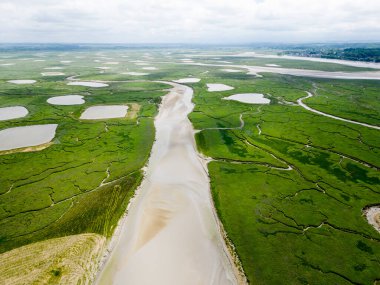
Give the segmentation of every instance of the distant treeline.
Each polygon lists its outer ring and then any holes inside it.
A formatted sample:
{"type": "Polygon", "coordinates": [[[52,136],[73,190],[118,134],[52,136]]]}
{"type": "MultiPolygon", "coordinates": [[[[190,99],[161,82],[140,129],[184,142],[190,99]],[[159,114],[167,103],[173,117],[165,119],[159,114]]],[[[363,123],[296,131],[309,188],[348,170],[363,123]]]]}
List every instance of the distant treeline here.
{"type": "Polygon", "coordinates": [[[316,57],[334,59],[350,60],[357,61],[376,62],[380,62],[380,48],[353,48],[335,49],[327,48],[329,49],[323,48],[307,48],[309,49],[285,50],[279,54],[302,56],[311,57],[316,57]]]}
{"type": "Polygon", "coordinates": [[[380,62],[380,48],[373,48],[369,49],[363,48],[348,48],[341,51],[332,51],[325,53],[327,54],[322,54],[322,57],[327,58],[338,58],[350,60],[368,61],[373,62],[380,62]]]}

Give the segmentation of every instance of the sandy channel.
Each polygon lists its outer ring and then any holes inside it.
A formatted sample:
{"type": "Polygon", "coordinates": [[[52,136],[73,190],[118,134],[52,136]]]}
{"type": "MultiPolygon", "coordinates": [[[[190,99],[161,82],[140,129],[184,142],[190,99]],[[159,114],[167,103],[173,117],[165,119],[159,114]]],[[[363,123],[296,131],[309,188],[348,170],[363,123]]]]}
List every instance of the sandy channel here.
{"type": "Polygon", "coordinates": [[[260,66],[236,65],[230,65],[203,63],[182,63],[185,64],[201,66],[226,67],[231,68],[242,68],[248,70],[248,74],[257,76],[262,77],[261,73],[273,73],[304,77],[322,78],[339,79],[347,79],[380,80],[380,71],[376,70],[377,71],[351,72],[332,72],[316,70],[299,69],[291,68],[276,67],[260,66]]]}
{"type": "Polygon", "coordinates": [[[191,101],[193,93],[192,89],[186,86],[165,82],[173,86],[170,92],[164,97],[155,121],[156,133],[156,140],[154,144],[144,180],[134,200],[129,208],[128,214],[121,227],[118,239],[111,253],[98,278],[97,284],[166,285],[188,285],[199,284],[212,285],[237,284],[232,265],[227,255],[223,239],[220,232],[217,219],[213,209],[210,193],[207,169],[204,162],[197,153],[194,138],[194,130],[187,116],[192,110],[194,106],[191,101]]]}

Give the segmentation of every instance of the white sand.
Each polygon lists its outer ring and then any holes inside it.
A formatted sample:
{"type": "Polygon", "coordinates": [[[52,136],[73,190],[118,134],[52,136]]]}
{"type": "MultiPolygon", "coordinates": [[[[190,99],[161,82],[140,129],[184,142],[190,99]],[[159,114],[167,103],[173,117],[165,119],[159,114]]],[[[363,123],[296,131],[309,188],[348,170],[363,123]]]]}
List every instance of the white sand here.
{"type": "Polygon", "coordinates": [[[234,87],[223,84],[207,84],[208,90],[209,92],[224,91],[233,90],[234,88],[234,87]]]}
{"type": "Polygon", "coordinates": [[[145,178],[134,201],[129,208],[127,217],[123,226],[120,231],[120,236],[96,284],[139,285],[157,284],[164,285],[191,285],[198,284],[217,285],[236,284],[237,282],[226,254],[212,206],[207,169],[196,151],[195,141],[193,135],[194,130],[187,116],[193,109],[193,105],[191,101],[193,93],[192,89],[182,85],[173,84],[174,88],[163,98],[158,115],[155,120],[156,136],[145,178]]]}
{"type": "Polygon", "coordinates": [[[117,65],[120,63],[118,62],[106,62],[103,64],[110,65],[117,65]]]}
{"type": "Polygon", "coordinates": [[[58,96],[52,97],[47,100],[48,103],[54,105],[78,105],[83,104],[85,103],[84,96],[78,95],[65,95],[63,96],[58,96]]]}
{"type": "Polygon", "coordinates": [[[18,127],[11,128],[5,129],[0,131],[0,151],[8,150],[26,147],[35,146],[50,142],[54,138],[57,126],[57,124],[48,124],[44,125],[37,125],[18,127]]]}
{"type": "Polygon", "coordinates": [[[18,84],[33,84],[37,82],[36,80],[10,80],[6,82],[9,82],[7,83],[18,84]]]}
{"type": "Polygon", "coordinates": [[[140,76],[150,75],[148,74],[150,73],[135,72],[125,72],[121,74],[125,75],[140,76]]]}
{"type": "Polygon", "coordinates": [[[128,106],[122,105],[102,105],[100,106],[93,106],[88,108],[84,111],[80,117],[80,119],[92,120],[101,119],[122,118],[126,116],[128,108],[128,106]]]}
{"type": "Polygon", "coordinates": [[[256,104],[269,104],[270,102],[271,101],[263,96],[265,95],[258,93],[243,93],[241,94],[235,94],[228,97],[222,98],[225,100],[229,100],[238,101],[243,103],[256,104]]]}
{"type": "Polygon", "coordinates": [[[64,64],[72,63],[74,61],[66,60],[61,60],[63,61],[59,61],[64,64]]]}
{"type": "Polygon", "coordinates": [[[96,69],[107,70],[111,69],[111,67],[107,67],[101,66],[99,67],[95,67],[96,69]]]}
{"type": "Polygon", "coordinates": [[[181,78],[183,79],[173,80],[173,82],[180,83],[196,83],[200,82],[201,79],[197,78],[181,78]]]}
{"type": "Polygon", "coordinates": [[[273,67],[282,67],[280,65],[274,64],[265,64],[266,66],[273,67]]]}
{"type": "Polygon", "coordinates": [[[65,75],[65,73],[59,72],[44,72],[40,74],[43,76],[61,76],[65,75]]]}
{"type": "Polygon", "coordinates": [[[4,63],[0,64],[0,66],[12,66],[16,64],[14,63],[4,63]]]}
{"type": "Polygon", "coordinates": [[[137,63],[134,64],[140,66],[145,66],[149,65],[149,63],[141,62],[139,62],[137,63]]]}
{"type": "Polygon", "coordinates": [[[75,86],[80,86],[91,87],[98,88],[110,86],[108,84],[97,82],[92,82],[80,81],[76,81],[74,82],[70,82],[66,85],[75,86]]]}
{"type": "Polygon", "coordinates": [[[34,62],[45,62],[46,60],[41,59],[38,59],[34,60],[34,62]]]}
{"type": "Polygon", "coordinates": [[[25,117],[28,113],[28,111],[25,107],[19,106],[14,106],[10,107],[6,107],[0,108],[0,121],[8,120],[25,117]]]}
{"type": "Polygon", "coordinates": [[[146,70],[156,70],[159,68],[153,67],[144,67],[141,69],[146,70]]]}
{"type": "Polygon", "coordinates": [[[233,69],[221,69],[221,71],[233,73],[241,72],[245,72],[243,70],[233,69]]]}
{"type": "Polygon", "coordinates": [[[364,212],[366,216],[368,223],[374,227],[379,233],[380,231],[380,204],[379,206],[375,206],[365,209],[364,212]]]}

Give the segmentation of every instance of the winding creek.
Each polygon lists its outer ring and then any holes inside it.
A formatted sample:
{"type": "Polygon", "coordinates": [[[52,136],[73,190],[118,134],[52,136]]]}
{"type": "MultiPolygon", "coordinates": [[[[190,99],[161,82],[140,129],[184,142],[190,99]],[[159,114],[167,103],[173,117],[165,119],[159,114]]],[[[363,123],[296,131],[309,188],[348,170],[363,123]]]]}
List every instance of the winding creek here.
{"type": "Polygon", "coordinates": [[[366,127],[375,129],[380,130],[380,126],[377,126],[359,122],[347,119],[346,119],[332,115],[316,110],[308,106],[304,103],[303,104],[303,100],[309,98],[313,96],[312,93],[306,91],[306,92],[308,95],[297,100],[297,103],[302,107],[307,110],[320,115],[334,119],[354,124],[360,125],[366,127]]]}
{"type": "Polygon", "coordinates": [[[237,272],[226,247],[210,194],[208,173],[205,160],[201,158],[196,149],[193,127],[187,116],[192,111],[194,106],[192,102],[193,90],[186,86],[174,83],[162,82],[172,86],[171,90],[163,99],[157,117],[155,118],[156,138],[146,172],[145,178],[129,208],[127,217],[123,220],[114,241],[112,250],[97,279],[97,284],[162,284],[169,285],[204,284],[211,285],[238,284],[238,276],[237,272]]]}

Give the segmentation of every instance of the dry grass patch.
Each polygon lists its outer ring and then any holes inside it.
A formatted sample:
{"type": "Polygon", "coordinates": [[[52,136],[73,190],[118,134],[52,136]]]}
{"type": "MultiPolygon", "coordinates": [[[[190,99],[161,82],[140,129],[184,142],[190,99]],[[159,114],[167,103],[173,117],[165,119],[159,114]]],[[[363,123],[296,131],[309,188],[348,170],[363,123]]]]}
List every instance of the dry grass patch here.
{"type": "Polygon", "coordinates": [[[82,234],[52,239],[27,245],[4,253],[0,255],[0,284],[16,285],[17,284],[90,284],[98,268],[98,262],[105,248],[106,238],[97,234],[82,234]]]}

